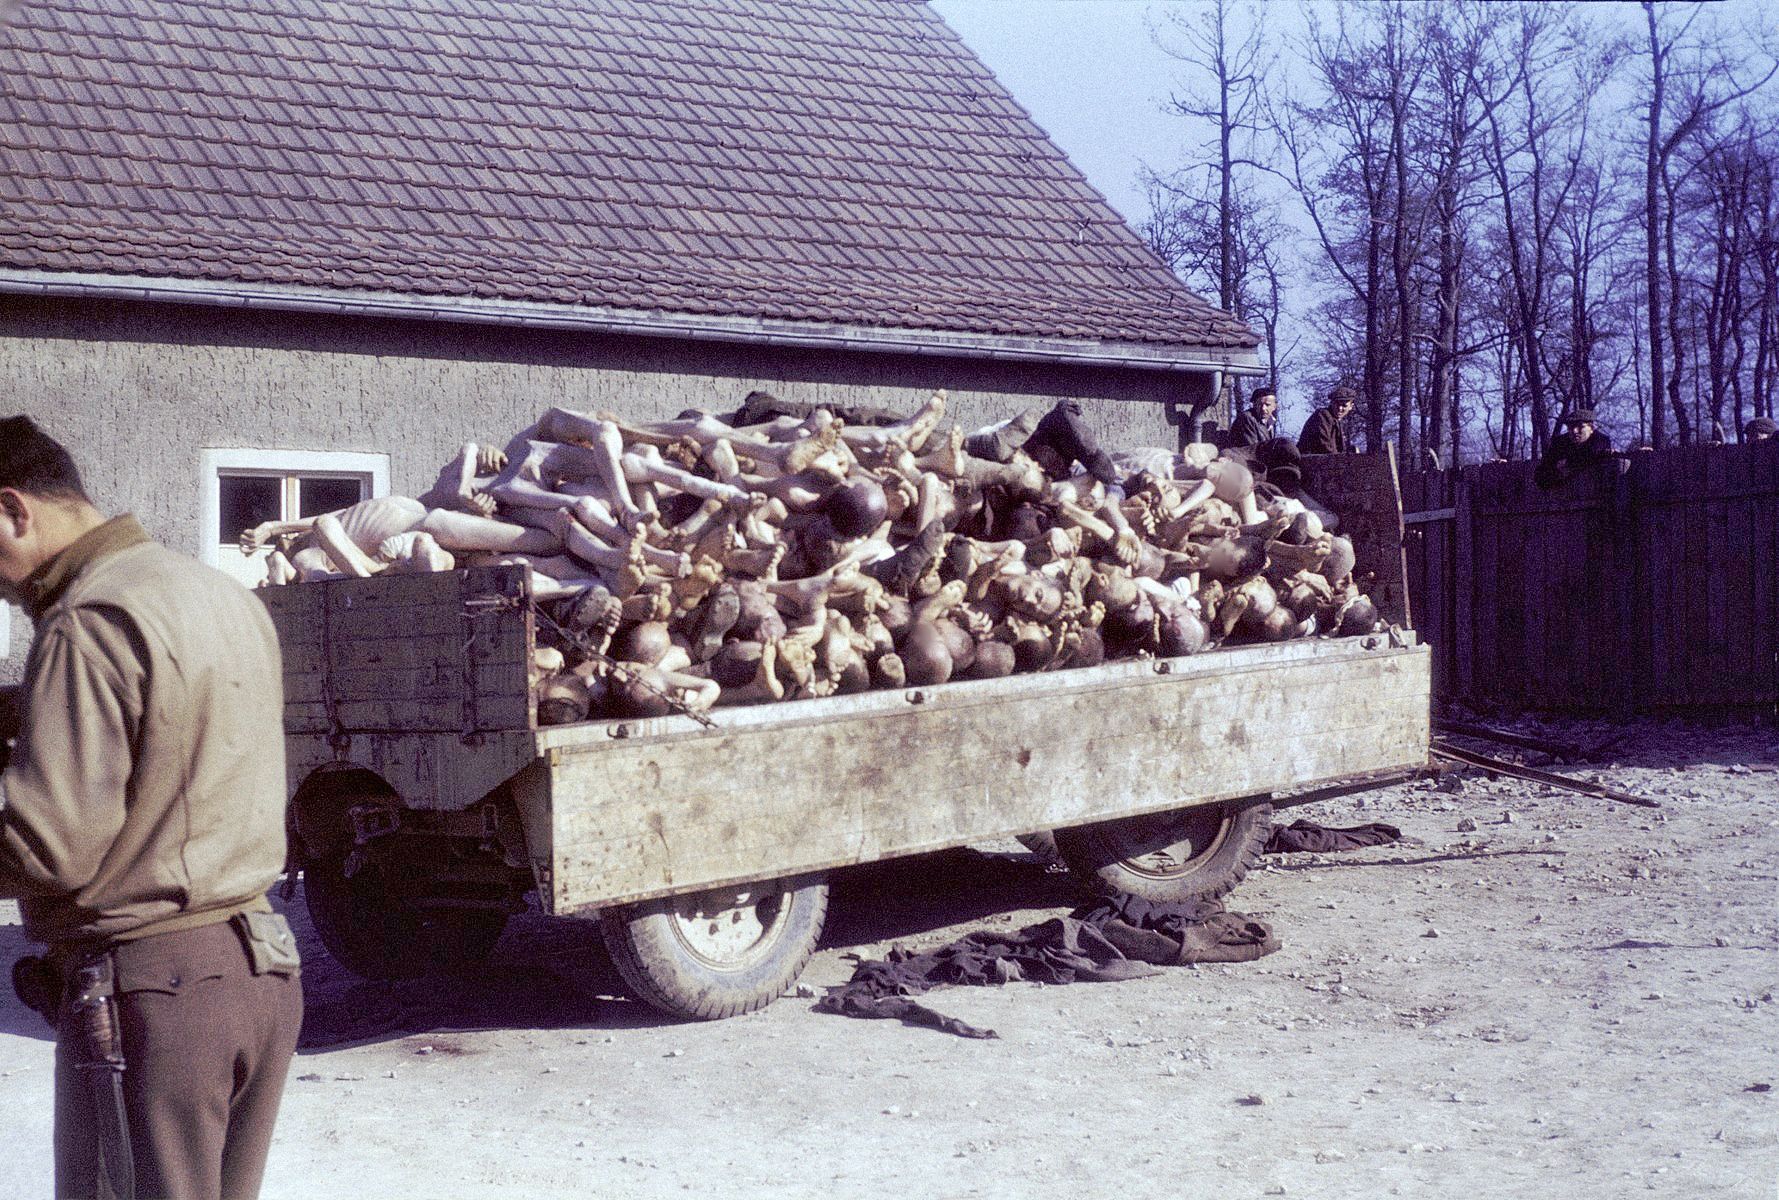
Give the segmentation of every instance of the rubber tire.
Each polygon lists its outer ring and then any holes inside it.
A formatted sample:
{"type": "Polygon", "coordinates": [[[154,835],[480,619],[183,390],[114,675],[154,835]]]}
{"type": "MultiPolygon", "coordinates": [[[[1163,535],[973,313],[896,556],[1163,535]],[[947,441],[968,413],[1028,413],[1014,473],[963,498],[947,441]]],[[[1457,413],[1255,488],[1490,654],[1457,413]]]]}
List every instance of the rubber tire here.
{"type": "Polygon", "coordinates": [[[744,960],[732,966],[722,966],[695,952],[683,939],[674,910],[676,902],[696,901],[697,896],[662,899],[600,912],[600,931],[615,966],[634,997],[669,1015],[702,1020],[722,1019],[761,1009],[793,986],[814,953],[825,924],[829,897],[829,885],[819,877],[786,882],[782,895],[789,911],[774,919],[765,942],[757,943],[744,960]]]}
{"type": "Polygon", "coordinates": [[[1256,864],[1270,835],[1272,811],[1269,801],[1256,801],[1204,806],[1059,830],[1055,834],[1058,851],[1072,872],[1086,884],[1105,894],[1128,894],[1166,903],[1219,899],[1233,890],[1256,864]],[[1126,857],[1132,845],[1155,841],[1169,819],[1182,826],[1214,824],[1215,832],[1198,840],[1199,849],[1175,870],[1141,869],[1126,857]]]}
{"type": "Polygon", "coordinates": [[[1016,840],[1038,859],[1047,866],[1059,864],[1063,861],[1059,852],[1054,831],[1045,830],[1026,834],[1016,835],[1016,840]]]}
{"type": "Polygon", "coordinates": [[[508,920],[507,912],[475,910],[417,910],[389,896],[380,868],[369,863],[348,879],[344,874],[344,858],[330,856],[304,863],[304,898],[315,931],[330,954],[356,976],[373,980],[393,980],[447,973],[483,963],[490,955],[508,920]]]}

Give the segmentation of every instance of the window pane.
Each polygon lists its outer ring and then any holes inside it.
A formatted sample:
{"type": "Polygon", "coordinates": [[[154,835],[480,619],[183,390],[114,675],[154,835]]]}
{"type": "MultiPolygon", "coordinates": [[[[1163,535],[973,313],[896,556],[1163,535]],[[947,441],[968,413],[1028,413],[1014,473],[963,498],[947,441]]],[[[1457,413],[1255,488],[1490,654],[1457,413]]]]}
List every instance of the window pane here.
{"type": "Polygon", "coordinates": [[[358,478],[299,477],[299,497],[300,517],[311,517],[349,507],[364,498],[364,483],[358,478]]]}
{"type": "Polygon", "coordinates": [[[217,533],[219,544],[233,543],[243,531],[268,521],[280,520],[282,480],[274,476],[236,476],[224,475],[219,478],[219,529],[217,533]]]}

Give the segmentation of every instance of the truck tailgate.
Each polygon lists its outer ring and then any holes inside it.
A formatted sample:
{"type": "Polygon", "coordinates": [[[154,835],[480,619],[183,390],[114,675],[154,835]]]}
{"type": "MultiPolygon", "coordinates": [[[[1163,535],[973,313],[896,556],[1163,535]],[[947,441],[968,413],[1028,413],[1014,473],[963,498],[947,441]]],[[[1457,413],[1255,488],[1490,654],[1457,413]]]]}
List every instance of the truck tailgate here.
{"type": "Polygon", "coordinates": [[[1430,653],[1409,636],[1405,645],[1385,635],[1238,647],[1183,659],[1123,662],[1088,669],[717,711],[713,730],[682,717],[544,728],[535,735],[543,761],[517,781],[533,834],[547,827],[552,844],[530,846],[533,857],[549,864],[547,906],[558,913],[946,848],[1008,835],[1245,796],[1422,763],[1429,747],[1430,653]]]}

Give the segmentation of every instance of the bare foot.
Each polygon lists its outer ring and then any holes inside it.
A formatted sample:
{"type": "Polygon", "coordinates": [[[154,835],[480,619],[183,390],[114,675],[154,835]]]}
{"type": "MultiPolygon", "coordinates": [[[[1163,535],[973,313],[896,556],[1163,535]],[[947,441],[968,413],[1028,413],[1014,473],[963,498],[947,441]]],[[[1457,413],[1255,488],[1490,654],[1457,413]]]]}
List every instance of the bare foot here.
{"type": "MultiPolygon", "coordinates": [[[[943,389],[934,392],[908,424],[904,437],[909,448],[913,451],[919,451],[936,428],[945,411],[947,395],[943,389]]],[[[960,430],[959,437],[960,449],[962,435],[960,430]]]]}

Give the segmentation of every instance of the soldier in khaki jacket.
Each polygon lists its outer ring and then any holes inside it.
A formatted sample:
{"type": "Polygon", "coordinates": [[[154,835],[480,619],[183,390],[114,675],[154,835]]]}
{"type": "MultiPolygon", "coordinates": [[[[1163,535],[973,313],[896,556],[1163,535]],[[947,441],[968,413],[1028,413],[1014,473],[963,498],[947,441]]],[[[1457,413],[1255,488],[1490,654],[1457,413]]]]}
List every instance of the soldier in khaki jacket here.
{"type": "Polygon", "coordinates": [[[22,416],[0,421],[0,591],[24,605],[35,625],[10,763],[0,775],[0,896],[20,899],[27,933],[49,950],[13,968],[19,995],[56,1023],[55,1166],[57,1196],[219,1198],[257,1195],[302,1015],[295,941],[265,897],[285,858],[281,672],[276,635],[259,601],[228,577],[153,543],[132,516],[105,520],[87,499],[68,453],[22,416]]]}

